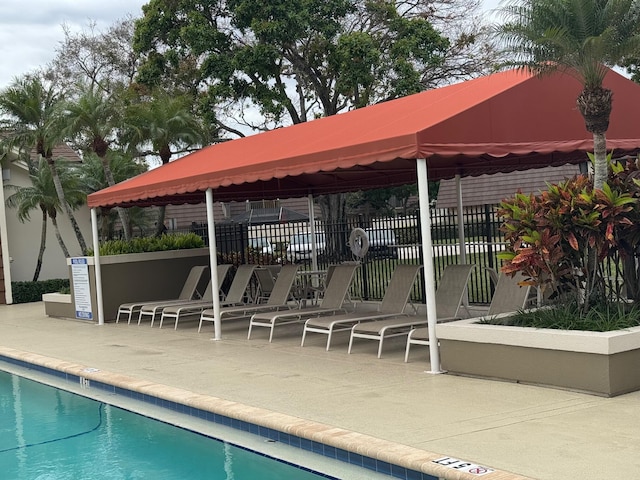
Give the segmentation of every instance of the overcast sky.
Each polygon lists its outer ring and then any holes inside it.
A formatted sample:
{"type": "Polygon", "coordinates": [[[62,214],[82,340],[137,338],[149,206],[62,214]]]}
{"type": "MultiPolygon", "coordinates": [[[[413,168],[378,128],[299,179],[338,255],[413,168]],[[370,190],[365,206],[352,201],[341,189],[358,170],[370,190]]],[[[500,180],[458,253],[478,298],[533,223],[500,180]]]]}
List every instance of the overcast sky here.
{"type": "Polygon", "coordinates": [[[5,88],[16,78],[44,66],[55,57],[55,49],[64,38],[62,25],[66,23],[73,32],[87,29],[90,22],[95,20],[98,30],[104,31],[117,20],[125,18],[129,14],[137,18],[142,15],[141,7],[149,0],[0,0],[0,89],[5,88]]]}
{"type": "MultiPolygon", "coordinates": [[[[0,89],[7,87],[14,79],[44,66],[55,57],[55,49],[64,38],[62,25],[66,23],[72,31],[80,31],[87,28],[91,21],[96,22],[98,30],[104,31],[116,21],[130,15],[137,17],[142,15],[141,7],[149,0],[0,0],[0,89]]],[[[484,6],[488,11],[498,5],[501,0],[482,0],[484,6]]]]}

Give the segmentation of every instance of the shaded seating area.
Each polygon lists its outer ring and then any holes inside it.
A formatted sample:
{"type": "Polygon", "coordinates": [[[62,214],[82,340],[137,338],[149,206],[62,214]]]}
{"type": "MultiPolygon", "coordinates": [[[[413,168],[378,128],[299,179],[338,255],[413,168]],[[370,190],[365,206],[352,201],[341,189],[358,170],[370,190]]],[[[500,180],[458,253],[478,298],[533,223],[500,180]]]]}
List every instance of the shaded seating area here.
{"type": "MultiPolygon", "coordinates": [[[[222,306],[229,306],[244,305],[250,297],[248,294],[248,289],[256,267],[255,265],[241,265],[237,267],[230,287],[225,297],[220,302],[222,306]]],[[[213,304],[213,298],[208,298],[201,301],[189,302],[182,304],[168,306],[162,310],[159,327],[161,329],[165,320],[174,320],[174,329],[177,329],[179,319],[183,316],[189,316],[198,315],[207,309],[212,308],[213,304]]]]}
{"type": "MultiPolygon", "coordinates": [[[[119,323],[121,315],[127,315],[127,324],[130,324],[133,315],[140,312],[141,308],[146,305],[150,305],[154,303],[159,305],[164,303],[164,305],[192,300],[198,295],[197,288],[202,276],[210,267],[206,265],[192,267],[185,281],[181,291],[177,298],[173,299],[140,301],[121,304],[118,309],[116,323],[119,323]]],[[[220,267],[225,269],[225,275],[230,265],[221,265],[220,267]]],[[[140,318],[137,323],[140,324],[140,318]]]]}
{"type": "MultiPolygon", "coordinates": [[[[164,309],[170,306],[184,305],[189,303],[196,302],[212,301],[213,297],[211,281],[209,281],[203,294],[198,299],[180,301],[164,302],[154,302],[145,304],[140,308],[138,320],[138,326],[145,317],[149,317],[151,321],[150,324],[152,328],[157,315],[162,313],[164,309]]],[[[222,265],[218,265],[216,270],[218,274],[218,278],[222,280],[227,276],[231,269],[231,265],[224,264],[222,265]]],[[[221,291],[219,295],[223,295],[221,291]]]]}
{"type": "MultiPolygon", "coordinates": [[[[491,317],[500,314],[513,312],[524,309],[529,301],[531,291],[531,287],[527,285],[522,287],[519,283],[525,279],[522,274],[518,273],[513,277],[503,274],[499,276],[493,296],[488,310],[485,317],[491,317]]],[[[427,327],[420,327],[410,331],[407,340],[404,362],[407,362],[410,354],[410,349],[412,345],[418,345],[429,346],[429,332],[427,327]]]]}
{"type": "Polygon", "coordinates": [[[311,317],[305,321],[302,337],[301,346],[304,346],[307,333],[317,333],[327,335],[326,351],[329,350],[333,334],[336,332],[350,330],[356,323],[406,315],[405,309],[409,301],[412,289],[422,265],[415,265],[401,264],[396,266],[381,302],[376,311],[364,311],[326,317],[311,317]]]}
{"type": "MultiPolygon", "coordinates": [[[[450,265],[445,268],[435,295],[436,307],[438,321],[449,321],[457,319],[471,273],[476,265],[470,264],[450,265]]],[[[351,353],[355,338],[379,341],[377,358],[381,358],[383,343],[386,338],[408,335],[413,328],[420,325],[425,325],[429,322],[425,316],[404,316],[359,323],[352,327],[349,343],[348,353],[351,353]]]]}
{"type": "Polygon", "coordinates": [[[331,315],[341,312],[345,313],[346,309],[344,305],[358,265],[352,263],[350,264],[342,264],[335,266],[331,278],[328,283],[322,299],[318,305],[293,309],[285,311],[258,313],[254,314],[251,318],[249,326],[248,337],[250,339],[254,327],[270,328],[269,341],[271,343],[276,325],[282,325],[294,323],[303,323],[303,319],[316,316],[331,315]]]}
{"type": "MultiPolygon", "coordinates": [[[[220,309],[220,316],[222,321],[229,320],[248,318],[257,313],[275,312],[294,308],[297,304],[292,296],[292,289],[299,266],[297,265],[283,265],[276,279],[266,303],[258,303],[251,305],[234,306],[224,307],[220,309]]],[[[202,328],[203,322],[215,322],[214,313],[213,309],[207,309],[201,312],[198,333],[202,328]]]]}

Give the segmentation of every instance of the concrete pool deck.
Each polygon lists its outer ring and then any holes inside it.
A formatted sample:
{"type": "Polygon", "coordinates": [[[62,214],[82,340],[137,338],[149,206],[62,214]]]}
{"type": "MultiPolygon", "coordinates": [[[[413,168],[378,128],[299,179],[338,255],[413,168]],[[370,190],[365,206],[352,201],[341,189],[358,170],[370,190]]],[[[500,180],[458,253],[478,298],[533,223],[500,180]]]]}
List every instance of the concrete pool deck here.
{"type": "MultiPolygon", "coordinates": [[[[389,458],[413,455],[421,461],[449,456],[498,470],[480,479],[605,479],[637,478],[640,467],[640,391],[610,399],[540,387],[428,373],[428,348],[413,348],[409,363],[404,363],[404,339],[389,339],[380,361],[376,357],[376,342],[355,342],[352,355],[347,354],[348,333],[336,333],[331,352],[325,352],[325,336],[311,334],[300,348],[301,325],[288,325],[276,329],[273,343],[267,342],[268,333],[257,330],[250,341],[246,339],[248,320],[223,324],[223,340],[212,342],[212,327],[198,335],[196,321],[182,321],[177,329],[109,323],[99,327],[89,322],[45,317],[43,303],[0,306],[0,353],[35,358],[53,363],[77,365],[110,373],[115,378],[189,395],[192,391],[200,401],[213,400],[257,413],[274,412],[274,421],[307,421],[305,428],[326,428],[318,435],[355,432],[350,438],[370,444],[367,448],[387,450],[389,458]]],[[[480,478],[467,475],[458,478],[480,478]]]]}

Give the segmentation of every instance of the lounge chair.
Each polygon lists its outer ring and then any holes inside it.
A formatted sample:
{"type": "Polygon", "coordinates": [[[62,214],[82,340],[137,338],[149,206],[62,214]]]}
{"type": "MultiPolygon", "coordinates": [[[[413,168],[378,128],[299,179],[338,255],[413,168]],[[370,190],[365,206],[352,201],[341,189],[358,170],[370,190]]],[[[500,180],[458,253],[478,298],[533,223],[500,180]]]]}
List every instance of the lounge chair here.
{"type": "Polygon", "coordinates": [[[257,282],[257,288],[254,303],[263,303],[267,301],[274,288],[276,279],[279,272],[274,272],[274,270],[266,267],[257,267],[254,272],[257,282]]]}
{"type": "MultiPolygon", "coordinates": [[[[187,304],[185,303],[202,301],[213,298],[211,290],[211,282],[209,281],[202,295],[194,299],[167,301],[169,302],[159,301],[146,303],[141,306],[139,310],[138,321],[139,326],[145,317],[150,317],[151,322],[150,323],[153,328],[156,316],[163,311],[163,309],[169,306],[187,304]]],[[[224,264],[216,266],[221,285],[231,268],[231,264],[224,264]]]]}
{"type": "Polygon", "coordinates": [[[343,315],[335,315],[327,317],[315,317],[307,319],[305,323],[302,337],[301,346],[304,346],[305,339],[308,332],[327,334],[326,351],[330,349],[331,338],[334,332],[350,330],[357,323],[405,315],[405,309],[410,297],[414,282],[423,265],[414,265],[404,264],[397,265],[387,287],[383,299],[376,311],[355,312],[343,315]]]}
{"type": "MultiPolygon", "coordinates": [[[[266,303],[250,305],[225,307],[220,309],[220,316],[222,321],[227,320],[245,318],[249,318],[256,313],[269,312],[291,309],[292,307],[291,300],[292,294],[291,290],[298,270],[298,265],[284,265],[280,271],[266,303]]],[[[213,309],[205,309],[201,314],[198,332],[200,332],[204,321],[214,322],[214,313],[213,309]]]]}
{"type": "MultiPolygon", "coordinates": [[[[503,274],[498,279],[489,309],[485,316],[492,316],[497,314],[517,311],[525,308],[530,296],[531,286],[520,286],[518,283],[525,279],[520,273],[513,278],[503,274]]],[[[411,345],[429,345],[429,333],[427,327],[420,327],[412,330],[408,335],[405,353],[405,362],[408,362],[411,345]]]]}
{"type": "MultiPolygon", "coordinates": [[[[460,265],[450,265],[445,268],[436,292],[435,298],[438,321],[449,321],[457,318],[466,290],[468,280],[475,265],[471,264],[464,264],[460,265]]],[[[413,328],[420,325],[426,325],[428,321],[426,315],[388,318],[370,322],[365,322],[354,325],[351,330],[348,353],[351,353],[354,338],[370,339],[379,341],[378,354],[379,359],[381,356],[384,338],[408,335],[413,328]]]]}
{"type": "Polygon", "coordinates": [[[116,323],[119,322],[121,315],[127,315],[127,323],[129,324],[134,313],[138,313],[142,306],[155,302],[160,303],[165,303],[185,301],[193,299],[197,294],[197,287],[203,274],[208,268],[208,266],[193,266],[190,271],[185,281],[181,291],[177,298],[173,299],[155,300],[142,301],[125,303],[120,305],[117,314],[116,323]]]}
{"type": "Polygon", "coordinates": [[[340,312],[346,313],[346,309],[343,307],[358,264],[342,264],[336,266],[333,272],[331,279],[328,283],[323,297],[320,304],[302,308],[298,308],[285,311],[256,313],[251,317],[248,334],[250,340],[253,327],[266,327],[270,329],[269,342],[272,341],[275,326],[294,323],[301,323],[304,318],[308,318],[312,316],[317,316],[334,314],[340,312]]]}
{"type": "MultiPolygon", "coordinates": [[[[247,294],[247,290],[255,269],[256,265],[240,265],[235,272],[231,285],[224,299],[220,301],[221,306],[231,306],[242,305],[246,303],[247,294]]],[[[204,310],[212,308],[213,304],[213,297],[197,302],[189,302],[185,304],[174,305],[168,306],[162,310],[159,327],[161,329],[165,320],[174,319],[174,329],[177,329],[178,322],[181,316],[186,315],[199,315],[204,310]]]]}

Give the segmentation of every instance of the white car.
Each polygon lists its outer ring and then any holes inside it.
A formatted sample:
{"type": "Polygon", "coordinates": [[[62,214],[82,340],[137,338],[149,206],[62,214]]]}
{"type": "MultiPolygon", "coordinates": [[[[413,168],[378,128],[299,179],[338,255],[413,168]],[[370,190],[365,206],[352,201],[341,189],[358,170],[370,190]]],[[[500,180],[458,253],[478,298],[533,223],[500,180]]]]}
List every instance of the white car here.
{"type": "Polygon", "coordinates": [[[261,237],[257,238],[250,239],[249,243],[250,247],[259,253],[266,254],[273,254],[273,248],[271,242],[266,238],[261,237]]]}
{"type": "MultiPolygon", "coordinates": [[[[311,234],[304,233],[293,235],[290,239],[286,251],[286,257],[288,261],[294,263],[301,260],[308,260],[312,258],[312,243],[311,234]]],[[[326,246],[324,233],[316,233],[316,247],[317,255],[321,255],[324,254],[326,246]]]]}
{"type": "Polygon", "coordinates": [[[396,236],[394,230],[390,229],[386,229],[367,229],[366,231],[369,242],[369,252],[374,252],[378,256],[397,258],[398,254],[396,236]]]}

